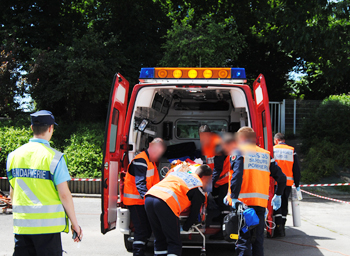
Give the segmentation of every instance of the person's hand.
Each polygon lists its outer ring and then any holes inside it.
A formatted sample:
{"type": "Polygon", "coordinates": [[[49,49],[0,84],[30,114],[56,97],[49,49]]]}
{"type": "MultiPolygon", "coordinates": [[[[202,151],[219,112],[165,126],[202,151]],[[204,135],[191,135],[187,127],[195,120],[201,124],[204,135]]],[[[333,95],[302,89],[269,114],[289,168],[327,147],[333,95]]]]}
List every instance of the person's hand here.
{"type": "Polygon", "coordinates": [[[303,199],[302,194],[300,187],[296,187],[297,195],[297,197],[299,201],[303,199]]]}
{"type": "Polygon", "coordinates": [[[232,199],[232,208],[235,209],[236,209],[236,204],[237,202],[241,203],[242,202],[237,199],[232,199]]]}
{"type": "Polygon", "coordinates": [[[223,203],[228,206],[229,205],[228,196],[226,195],[223,200],[223,203]]]}
{"type": "Polygon", "coordinates": [[[273,205],[273,210],[278,210],[281,206],[281,197],[282,196],[278,195],[275,194],[271,202],[272,207],[273,205]]]}
{"type": "Polygon", "coordinates": [[[71,226],[74,242],[81,242],[83,237],[83,233],[81,227],[78,225],[73,225],[71,226]],[[76,236],[75,238],[74,235],[74,231],[75,231],[77,235],[76,236]]]}
{"type": "Polygon", "coordinates": [[[299,193],[300,191],[300,187],[296,187],[296,189],[299,193]]]}

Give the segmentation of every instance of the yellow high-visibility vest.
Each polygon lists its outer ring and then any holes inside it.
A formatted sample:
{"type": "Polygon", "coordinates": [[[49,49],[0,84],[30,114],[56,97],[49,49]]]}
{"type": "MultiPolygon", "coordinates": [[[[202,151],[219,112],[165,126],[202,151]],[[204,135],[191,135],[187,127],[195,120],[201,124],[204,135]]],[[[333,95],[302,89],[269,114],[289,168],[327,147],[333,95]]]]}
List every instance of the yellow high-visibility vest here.
{"type": "Polygon", "coordinates": [[[59,162],[62,157],[66,160],[64,154],[44,144],[35,142],[29,142],[12,152],[9,161],[7,172],[8,179],[13,189],[13,225],[15,234],[47,234],[65,232],[69,232],[69,222],[56,188],[53,181],[54,173],[59,162]]]}

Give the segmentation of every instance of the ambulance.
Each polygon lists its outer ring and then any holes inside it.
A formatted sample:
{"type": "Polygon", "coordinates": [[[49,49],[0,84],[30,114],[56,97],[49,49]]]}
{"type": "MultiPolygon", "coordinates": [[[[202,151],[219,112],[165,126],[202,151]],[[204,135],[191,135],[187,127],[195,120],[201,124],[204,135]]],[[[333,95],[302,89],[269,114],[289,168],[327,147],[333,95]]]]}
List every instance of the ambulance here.
{"type": "MultiPolygon", "coordinates": [[[[129,100],[129,83],[119,72],[115,75],[111,90],[106,124],[102,174],[102,199],[101,232],[104,234],[117,227],[117,217],[119,224],[119,229],[124,235],[125,246],[128,251],[132,250],[133,230],[128,211],[123,204],[123,183],[128,165],[135,155],[148,147],[148,143],[154,138],[160,137],[167,143],[167,151],[159,162],[158,171],[164,171],[173,159],[195,158],[201,155],[201,147],[199,139],[198,128],[206,123],[215,133],[236,132],[241,126],[248,126],[253,128],[257,135],[257,144],[271,152],[271,158],[273,153],[273,142],[271,126],[268,94],[264,76],[260,74],[251,87],[247,85],[246,73],[244,68],[178,68],[154,67],[156,68],[141,68],[139,83],[134,86],[129,100]]],[[[208,210],[203,212],[202,230],[205,237],[220,231],[221,226],[207,218],[210,214],[208,210]]],[[[274,183],[271,178],[270,193],[270,201],[273,196],[274,190],[274,183]]],[[[207,242],[220,243],[224,241],[213,241],[206,239],[207,242]]],[[[271,221],[272,209],[269,209],[269,217],[271,221]]],[[[186,240],[194,239],[194,235],[186,238],[186,240]]],[[[268,229],[270,236],[273,229],[268,229]]]]}

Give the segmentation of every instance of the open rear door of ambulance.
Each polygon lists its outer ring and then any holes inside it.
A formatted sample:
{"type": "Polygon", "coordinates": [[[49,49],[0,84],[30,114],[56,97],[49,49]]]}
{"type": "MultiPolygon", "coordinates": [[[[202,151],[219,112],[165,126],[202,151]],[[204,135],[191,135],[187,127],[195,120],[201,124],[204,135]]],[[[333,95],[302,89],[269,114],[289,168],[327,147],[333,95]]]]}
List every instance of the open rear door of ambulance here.
{"type": "Polygon", "coordinates": [[[117,214],[117,209],[119,190],[119,176],[123,151],[122,143],[124,143],[122,140],[126,115],[127,103],[128,98],[129,82],[122,76],[119,73],[115,75],[110,94],[109,105],[106,123],[104,148],[102,172],[102,184],[101,193],[102,203],[101,226],[101,232],[104,234],[109,231],[116,228],[117,214]]]}
{"type": "MultiPolygon", "coordinates": [[[[257,122],[257,130],[256,130],[258,141],[258,146],[267,150],[270,151],[271,158],[273,158],[273,138],[272,131],[270,114],[268,93],[264,76],[260,74],[253,84],[254,96],[256,106],[257,122]]],[[[269,198],[268,209],[269,211],[268,220],[272,221],[273,210],[271,204],[271,200],[274,195],[274,189],[275,183],[274,179],[270,176],[270,185],[269,198]]],[[[273,223],[269,222],[269,227],[267,231],[268,232],[268,236],[272,237],[273,234],[272,224],[273,223]]]]}

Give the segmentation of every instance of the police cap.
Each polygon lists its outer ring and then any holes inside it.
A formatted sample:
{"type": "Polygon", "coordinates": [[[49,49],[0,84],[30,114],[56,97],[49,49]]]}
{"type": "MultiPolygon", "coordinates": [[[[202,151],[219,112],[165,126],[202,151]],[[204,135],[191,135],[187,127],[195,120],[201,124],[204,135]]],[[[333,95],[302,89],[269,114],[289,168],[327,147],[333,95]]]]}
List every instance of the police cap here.
{"type": "Polygon", "coordinates": [[[55,119],[52,113],[52,112],[45,110],[40,110],[30,115],[31,117],[31,124],[34,126],[49,126],[53,124],[57,125],[57,123],[55,123],[55,119]]]}

